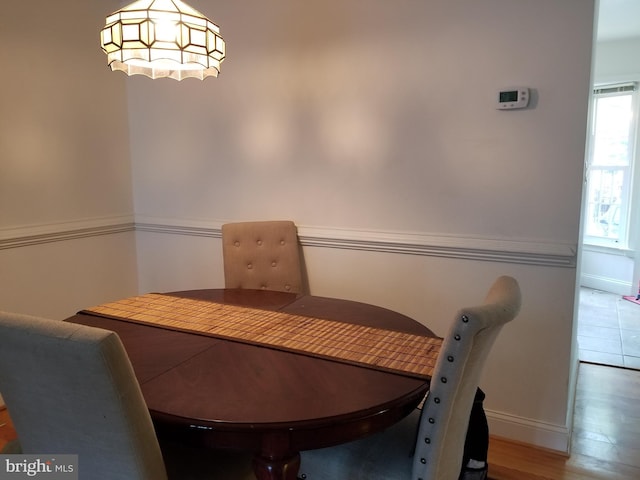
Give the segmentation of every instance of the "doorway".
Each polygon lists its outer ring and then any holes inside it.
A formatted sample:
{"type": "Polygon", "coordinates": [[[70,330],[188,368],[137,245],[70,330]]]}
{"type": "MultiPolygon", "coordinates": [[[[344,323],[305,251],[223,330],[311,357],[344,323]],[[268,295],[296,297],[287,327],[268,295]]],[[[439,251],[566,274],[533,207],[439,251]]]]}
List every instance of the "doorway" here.
{"type": "MultiPolygon", "coordinates": [[[[607,144],[627,147],[629,163],[626,167],[620,159],[612,161],[612,156],[596,159],[593,140],[588,143],[589,166],[587,177],[591,183],[596,172],[598,185],[588,184],[583,207],[586,225],[583,229],[580,286],[577,327],[579,360],[619,367],[640,369],[640,305],[622,298],[631,295],[635,300],[640,276],[640,258],[633,258],[640,247],[640,242],[634,239],[640,238],[640,178],[638,164],[633,169],[633,159],[640,151],[640,137],[636,123],[624,140],[606,137],[607,144]],[[627,168],[625,183],[614,178],[616,174],[611,166],[627,168]],[[621,198],[625,195],[629,199],[623,208],[621,198]]],[[[622,94],[633,98],[633,111],[636,116],[640,113],[638,87],[640,83],[640,57],[629,53],[640,51],[640,2],[633,0],[600,0],[594,54],[594,93],[591,111],[595,120],[590,127],[590,135],[597,130],[597,102],[603,98],[621,99],[620,88],[636,92],[622,94]]],[[[612,126],[612,119],[620,118],[619,112],[602,124],[612,126]]]]}

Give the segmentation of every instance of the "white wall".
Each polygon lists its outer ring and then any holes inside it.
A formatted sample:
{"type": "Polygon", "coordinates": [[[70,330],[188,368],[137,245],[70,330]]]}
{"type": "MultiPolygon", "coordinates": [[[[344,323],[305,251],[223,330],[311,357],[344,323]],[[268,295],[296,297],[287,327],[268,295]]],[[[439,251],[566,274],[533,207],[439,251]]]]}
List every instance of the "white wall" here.
{"type": "Polygon", "coordinates": [[[104,22],[103,7],[94,2],[36,0],[27,2],[4,2],[0,19],[0,171],[0,309],[63,318],[92,303],[135,293],[137,286],[132,190],[125,88],[125,79],[109,73],[98,39],[99,28],[104,22]]]}
{"type": "Polygon", "coordinates": [[[163,80],[151,83],[142,77],[128,80],[136,214],[192,219],[227,219],[286,216],[310,225],[476,235],[575,243],[581,181],[576,158],[584,148],[584,120],[574,120],[586,111],[585,98],[590,57],[590,20],[583,2],[546,0],[544,9],[538,2],[403,1],[295,2],[290,1],[225,3],[201,0],[191,3],[220,23],[229,51],[220,77],[207,82],[163,80]],[[496,111],[494,101],[498,87],[521,84],[535,89],[536,107],[525,111],[496,111]],[[562,41],[553,34],[566,26],[578,29],[562,41]],[[544,185],[531,180],[544,177],[544,185]],[[517,187],[518,202],[511,201],[517,187]]]}
{"type": "Polygon", "coordinates": [[[58,319],[64,319],[82,309],[108,301],[127,297],[137,293],[137,283],[134,232],[128,232],[57,241],[0,250],[0,286],[0,310],[12,311],[58,319]]]}
{"type": "Polygon", "coordinates": [[[443,334],[454,311],[463,304],[480,302],[492,278],[505,272],[519,278],[524,292],[523,314],[499,338],[483,379],[493,433],[559,450],[568,449],[575,355],[572,345],[577,243],[591,51],[593,1],[431,0],[298,2],[291,0],[231,2],[192,0],[192,4],[221,24],[229,55],[220,78],[199,82],[152,81],[109,72],[97,44],[104,15],[117,7],[113,2],[37,1],[5,4],[0,21],[0,106],[0,308],[63,318],[82,307],[128,295],[139,292],[222,286],[219,227],[226,219],[292,218],[299,225],[311,292],[365,301],[403,311],[443,334]],[[515,84],[533,88],[533,106],[525,111],[499,112],[493,106],[496,89],[515,84]],[[70,11],[76,11],[71,34],[60,29],[70,11]],[[55,60],[59,51],[71,52],[73,60],[55,60]],[[132,220],[137,222],[137,256],[132,220]]]}
{"type": "Polygon", "coordinates": [[[514,2],[510,0],[354,1],[298,2],[291,0],[231,2],[192,0],[191,4],[220,24],[229,50],[220,77],[203,82],[127,79],[136,220],[138,224],[140,292],[221,286],[219,227],[225,220],[291,218],[300,228],[311,292],[380,304],[413,316],[441,334],[460,305],[480,302],[493,277],[503,273],[515,275],[523,284],[524,304],[521,316],[505,329],[495,348],[483,379],[493,433],[563,451],[569,448],[576,359],[573,342],[576,266],[590,72],[594,2],[581,0],[514,2]],[[503,86],[526,86],[533,89],[532,107],[521,111],[496,111],[495,92],[503,86]]]}
{"type": "Polygon", "coordinates": [[[640,38],[625,39],[601,42],[597,42],[594,55],[594,82],[599,83],[616,82],[620,81],[637,80],[640,73],[640,59],[637,54],[640,47],[640,38]]]}

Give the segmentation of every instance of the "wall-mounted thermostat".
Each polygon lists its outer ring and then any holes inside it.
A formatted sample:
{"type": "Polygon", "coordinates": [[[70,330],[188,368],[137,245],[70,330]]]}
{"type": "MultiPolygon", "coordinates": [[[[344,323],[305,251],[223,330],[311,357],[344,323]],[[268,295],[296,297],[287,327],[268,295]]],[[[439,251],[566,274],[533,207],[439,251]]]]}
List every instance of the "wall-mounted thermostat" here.
{"type": "Polygon", "coordinates": [[[529,88],[519,87],[513,87],[500,90],[497,96],[497,109],[520,109],[528,107],[530,94],[529,88]]]}

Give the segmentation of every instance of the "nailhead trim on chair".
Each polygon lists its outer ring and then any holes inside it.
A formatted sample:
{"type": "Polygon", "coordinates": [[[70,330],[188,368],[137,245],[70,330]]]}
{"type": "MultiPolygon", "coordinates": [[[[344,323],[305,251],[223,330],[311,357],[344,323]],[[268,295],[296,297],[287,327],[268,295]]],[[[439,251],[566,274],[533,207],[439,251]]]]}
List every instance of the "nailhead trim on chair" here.
{"type": "MultiPolygon", "coordinates": [[[[464,323],[468,323],[470,318],[466,315],[461,315],[460,320],[464,323]]],[[[453,355],[447,355],[447,362],[453,363],[455,359],[453,355]]],[[[433,403],[437,405],[440,404],[441,400],[440,397],[433,398],[433,403]]],[[[460,334],[456,334],[453,338],[457,341],[461,341],[462,338],[460,334]]],[[[441,377],[440,380],[441,384],[447,384],[447,377],[441,377]]],[[[430,445],[431,441],[430,437],[425,437],[424,440],[425,444],[430,445]]],[[[431,424],[435,424],[436,418],[431,417],[427,420],[431,424]]],[[[420,462],[426,465],[427,461],[426,458],[420,458],[420,462]]],[[[423,477],[419,477],[415,480],[423,480],[423,477]]]]}
{"type": "MultiPolygon", "coordinates": [[[[486,296],[483,304],[465,308],[454,317],[444,341],[431,382],[431,388],[418,415],[418,432],[410,428],[401,432],[393,430],[387,439],[395,445],[387,450],[380,441],[372,445],[364,443],[342,450],[335,457],[308,453],[302,459],[303,467],[306,461],[307,476],[316,469],[326,479],[338,477],[337,472],[342,472],[344,477],[368,479],[375,471],[380,478],[395,477],[407,473],[405,468],[399,469],[397,463],[407,458],[404,442],[413,438],[415,448],[410,458],[412,474],[408,477],[414,480],[456,480],[460,478],[465,437],[468,429],[468,414],[473,406],[473,395],[481,378],[486,357],[503,326],[515,318],[520,310],[521,300],[520,289],[516,280],[506,275],[496,280],[486,296]],[[393,459],[385,465],[387,451],[393,459]],[[325,465],[335,460],[337,465],[325,465]],[[400,440],[399,434],[408,435],[400,440]]],[[[487,469],[479,469],[485,478],[487,469]]]]}

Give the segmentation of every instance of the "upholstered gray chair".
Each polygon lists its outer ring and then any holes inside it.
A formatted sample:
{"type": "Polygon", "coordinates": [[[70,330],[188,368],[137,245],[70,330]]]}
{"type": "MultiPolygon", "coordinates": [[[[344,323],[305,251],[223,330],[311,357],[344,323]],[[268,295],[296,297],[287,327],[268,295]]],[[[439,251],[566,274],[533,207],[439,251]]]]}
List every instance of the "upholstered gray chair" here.
{"type": "Polygon", "coordinates": [[[222,226],[222,241],[225,284],[226,288],[262,289],[296,293],[300,293],[303,289],[301,264],[296,225],[290,221],[262,221],[260,222],[247,222],[227,223],[222,226]]]}
{"type": "MultiPolygon", "coordinates": [[[[207,469],[193,472],[191,460],[181,463],[182,454],[174,455],[173,448],[164,458],[146,405],[129,359],[117,334],[103,329],[0,311],[0,388],[16,430],[19,444],[12,443],[6,453],[45,454],[78,454],[80,478],[96,480],[167,480],[167,469],[174,474],[170,478],[185,480],[210,478],[253,479],[250,464],[240,465],[228,474],[217,472],[218,476],[208,475],[207,469]]],[[[222,466],[209,461],[209,467],[222,466]]],[[[224,468],[233,468],[229,463],[224,468]]]]}
{"type": "Polygon", "coordinates": [[[483,305],[459,310],[444,340],[434,371],[429,392],[422,411],[416,410],[402,421],[383,432],[347,444],[316,450],[301,452],[300,478],[308,480],[458,480],[461,471],[464,445],[471,408],[485,361],[494,342],[503,325],[512,320],[519,312],[521,300],[519,285],[514,278],[503,276],[496,280],[487,295],[483,305]]]}

